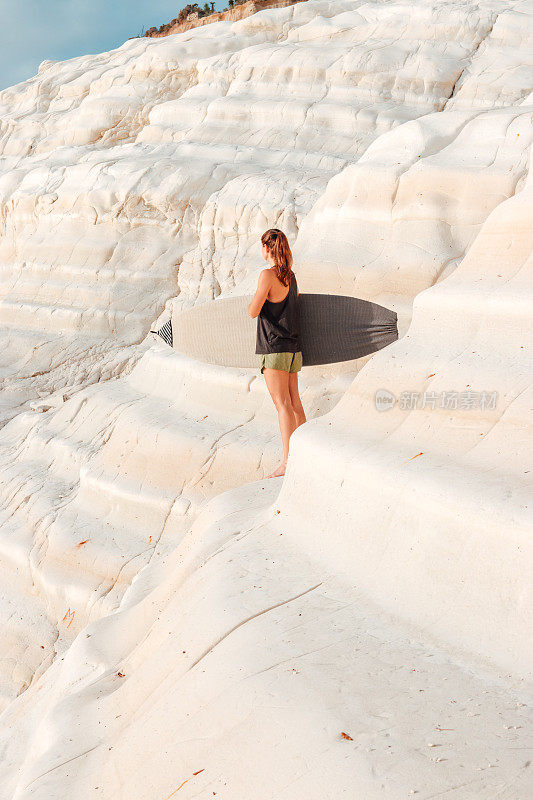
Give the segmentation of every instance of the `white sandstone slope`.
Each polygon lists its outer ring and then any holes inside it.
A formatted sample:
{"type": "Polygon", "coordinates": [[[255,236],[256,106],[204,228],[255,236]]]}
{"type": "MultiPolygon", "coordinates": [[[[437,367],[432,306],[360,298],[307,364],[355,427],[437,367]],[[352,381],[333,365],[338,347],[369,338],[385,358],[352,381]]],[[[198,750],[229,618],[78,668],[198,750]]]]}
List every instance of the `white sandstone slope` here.
{"type": "Polygon", "coordinates": [[[306,554],[316,556],[323,567],[356,578],[358,586],[388,610],[410,619],[432,634],[487,656],[508,671],[533,677],[533,642],[529,639],[533,595],[530,577],[533,554],[531,492],[532,331],[533,275],[533,175],[530,171],[524,189],[492,211],[458,269],[444,281],[416,296],[410,332],[366,365],[332,412],[310,422],[291,438],[292,458],[278,501],[292,535],[306,554]],[[385,411],[378,409],[375,397],[385,390],[394,394],[397,402],[385,411]]]}
{"type": "Polygon", "coordinates": [[[42,65],[37,77],[0,92],[0,375],[2,381],[0,451],[0,800],[207,798],[273,800],[429,797],[523,800],[531,790],[528,717],[531,547],[531,390],[533,65],[530,2],[307,2],[154,40],[130,40],[115,51],[42,65]],[[286,478],[262,481],[281,452],[275,410],[259,371],[227,369],[193,362],[146,334],[170,313],[217,296],[252,292],[261,266],[259,235],[274,224],[289,235],[301,290],[351,294],[383,303],[399,313],[400,341],[361,361],[302,370],[301,385],[308,423],[294,432],[286,478]],[[385,412],[376,406],[376,391],[397,401],[385,412]]]}
{"type": "Polygon", "coordinates": [[[358,797],[370,798],[430,797],[452,791],[460,800],[527,797],[531,783],[528,750],[532,743],[527,694],[479,666],[473,672],[438,645],[372,607],[355,585],[312,563],[295,543],[277,502],[275,481],[253,483],[211,499],[173,554],[144,570],[131,586],[119,612],[86,626],[63,658],[57,658],[47,674],[4,712],[3,723],[17,735],[4,739],[4,758],[9,775],[3,783],[3,796],[15,799],[69,797],[103,798],[205,797],[275,799],[358,797]]]}
{"type": "MultiPolygon", "coordinates": [[[[74,387],[128,372],[139,357],[132,343],[139,342],[167,299],[179,294],[179,304],[209,299],[256,275],[257,239],[268,224],[278,223],[294,241],[301,223],[332,177],[356,160],[378,136],[433,111],[456,110],[431,149],[442,149],[461,123],[465,105],[467,119],[488,108],[516,106],[529,90],[526,41],[522,53],[516,31],[527,34],[527,11],[513,11],[506,2],[479,5],[437,3],[424,9],[419,4],[314,2],[263,12],[235,23],[222,22],[159,40],[130,40],[113,52],[43,64],[37,77],[0,92],[0,175],[2,294],[0,325],[8,326],[8,345],[2,355],[7,416],[38,391],[48,394],[67,385],[74,387]],[[501,58],[506,68],[493,74],[501,58]]],[[[510,191],[523,170],[522,149],[505,162],[510,171],[502,191],[510,191]]],[[[414,279],[419,264],[407,263],[412,295],[427,285],[428,275],[414,279]]],[[[400,158],[400,171],[417,155],[411,133],[408,160],[400,158]]],[[[338,272],[335,254],[329,290],[340,291],[334,277],[338,272]]],[[[355,268],[367,254],[365,249],[350,262],[355,268]]],[[[383,197],[376,196],[377,211],[381,217],[383,197]]],[[[431,215],[440,222],[441,209],[433,207],[431,215]]],[[[411,229],[407,241],[417,241],[418,233],[411,229]]],[[[485,139],[486,128],[471,135],[485,139]]]]}

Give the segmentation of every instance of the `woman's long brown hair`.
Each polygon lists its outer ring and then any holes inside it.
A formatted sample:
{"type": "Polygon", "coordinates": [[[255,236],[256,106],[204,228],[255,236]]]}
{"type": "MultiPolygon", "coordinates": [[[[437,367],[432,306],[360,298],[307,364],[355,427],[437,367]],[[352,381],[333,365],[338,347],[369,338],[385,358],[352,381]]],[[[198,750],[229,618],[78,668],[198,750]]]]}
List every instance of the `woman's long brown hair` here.
{"type": "Polygon", "coordinates": [[[274,258],[275,262],[273,267],[278,278],[285,286],[289,285],[290,277],[292,273],[292,267],[293,259],[288,240],[285,234],[279,229],[272,228],[268,230],[262,235],[261,240],[262,245],[265,245],[274,258]]]}

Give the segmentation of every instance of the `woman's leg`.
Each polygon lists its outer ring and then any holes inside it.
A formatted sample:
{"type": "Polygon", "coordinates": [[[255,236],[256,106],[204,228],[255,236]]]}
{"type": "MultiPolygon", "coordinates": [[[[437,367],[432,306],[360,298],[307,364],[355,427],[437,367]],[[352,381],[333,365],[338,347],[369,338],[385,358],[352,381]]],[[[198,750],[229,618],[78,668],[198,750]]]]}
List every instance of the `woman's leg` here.
{"type": "Polygon", "coordinates": [[[268,368],[264,368],[263,373],[265,377],[266,384],[278,413],[279,424],[283,445],[284,454],[282,463],[269,477],[275,477],[284,475],[289,453],[289,442],[290,436],[297,426],[297,422],[293,409],[291,398],[289,391],[289,374],[287,371],[268,368]]]}
{"type": "Polygon", "coordinates": [[[306,422],[306,417],[300,397],[298,385],[298,372],[289,373],[289,392],[293,409],[295,415],[297,427],[306,422]]]}

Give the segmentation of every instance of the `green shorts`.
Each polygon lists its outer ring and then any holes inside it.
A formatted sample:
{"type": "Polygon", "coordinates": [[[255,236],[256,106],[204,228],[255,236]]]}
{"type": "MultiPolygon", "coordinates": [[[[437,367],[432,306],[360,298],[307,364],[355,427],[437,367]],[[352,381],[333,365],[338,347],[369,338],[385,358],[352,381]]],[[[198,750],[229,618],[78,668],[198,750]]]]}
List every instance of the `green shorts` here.
{"type": "Polygon", "coordinates": [[[263,354],[261,360],[261,374],[264,368],[268,368],[290,372],[298,372],[302,367],[302,354],[301,350],[296,352],[284,352],[263,354]]]}

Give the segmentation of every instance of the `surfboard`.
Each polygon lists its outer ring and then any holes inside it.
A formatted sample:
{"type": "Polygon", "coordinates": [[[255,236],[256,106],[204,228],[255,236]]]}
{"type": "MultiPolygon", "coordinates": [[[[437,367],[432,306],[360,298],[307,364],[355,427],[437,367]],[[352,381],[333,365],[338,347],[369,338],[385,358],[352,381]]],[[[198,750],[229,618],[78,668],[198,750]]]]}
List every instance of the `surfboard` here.
{"type": "MultiPolygon", "coordinates": [[[[356,359],[380,350],[398,339],[397,313],[376,303],[349,296],[301,293],[299,297],[300,333],[303,367],[356,359]]],[[[247,310],[253,294],[216,299],[173,314],[170,325],[164,326],[167,343],[170,326],[172,347],[182,353],[197,360],[224,366],[242,368],[259,368],[262,356],[255,353],[257,318],[251,318],[247,310]]]]}

